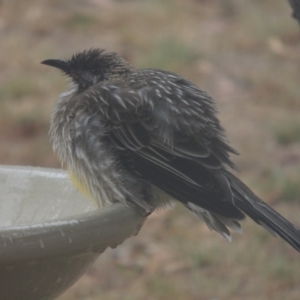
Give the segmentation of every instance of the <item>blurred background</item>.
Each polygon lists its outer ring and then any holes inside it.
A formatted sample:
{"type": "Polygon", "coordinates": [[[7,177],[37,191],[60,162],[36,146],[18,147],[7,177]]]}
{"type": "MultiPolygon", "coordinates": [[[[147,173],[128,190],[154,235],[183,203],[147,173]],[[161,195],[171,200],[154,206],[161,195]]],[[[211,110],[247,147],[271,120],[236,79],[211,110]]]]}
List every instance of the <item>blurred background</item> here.
{"type": "MultiPolygon", "coordinates": [[[[55,70],[40,64],[42,60],[50,58],[68,58],[76,52],[93,47],[98,47],[119,53],[137,67],[142,68],[148,67],[166,69],[183,75],[216,98],[220,112],[219,116],[226,130],[230,142],[242,155],[233,158],[242,171],[238,175],[261,197],[300,227],[300,32],[298,24],[291,17],[291,9],[286,1],[262,0],[94,0],[26,0],[1,0],[0,5],[0,164],[25,165],[60,168],[59,164],[52,151],[48,135],[50,113],[58,95],[66,89],[68,81],[55,70]]],[[[299,254],[280,239],[275,239],[248,219],[243,225],[244,235],[234,234],[233,243],[228,243],[217,234],[211,232],[200,222],[178,205],[173,211],[161,211],[150,217],[137,237],[133,237],[114,250],[108,249],[86,274],[58,300],[175,299],[233,300],[238,299],[300,299],[300,265],[299,254]]]]}

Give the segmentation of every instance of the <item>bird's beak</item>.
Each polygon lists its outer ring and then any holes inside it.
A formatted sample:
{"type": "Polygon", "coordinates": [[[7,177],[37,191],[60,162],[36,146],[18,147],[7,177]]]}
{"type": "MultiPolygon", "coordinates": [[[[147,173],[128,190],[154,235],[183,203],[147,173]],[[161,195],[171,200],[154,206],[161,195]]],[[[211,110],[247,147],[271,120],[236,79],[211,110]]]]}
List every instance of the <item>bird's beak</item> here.
{"type": "Polygon", "coordinates": [[[68,62],[64,60],[53,59],[49,59],[41,62],[43,64],[50,66],[55,67],[61,70],[66,73],[68,73],[69,69],[69,64],[68,62]]]}

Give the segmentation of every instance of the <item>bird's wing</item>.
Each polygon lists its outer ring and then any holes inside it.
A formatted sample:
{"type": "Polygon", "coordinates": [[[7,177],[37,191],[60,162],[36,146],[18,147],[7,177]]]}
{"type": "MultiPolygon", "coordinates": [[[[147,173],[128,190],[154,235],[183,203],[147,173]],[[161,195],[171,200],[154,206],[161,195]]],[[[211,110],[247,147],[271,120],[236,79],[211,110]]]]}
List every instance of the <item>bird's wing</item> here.
{"type": "Polygon", "coordinates": [[[227,165],[234,166],[229,157],[229,152],[236,152],[226,144],[223,131],[215,115],[215,109],[213,99],[183,79],[168,73],[160,73],[160,83],[155,82],[155,77],[148,79],[146,84],[139,88],[127,86],[123,87],[113,83],[102,83],[88,90],[88,99],[94,99],[101,118],[107,121],[109,129],[108,139],[120,151],[127,152],[123,157],[127,160],[127,166],[132,168],[153,184],[184,204],[191,209],[191,205],[196,206],[228,218],[238,220],[244,217],[243,213],[231,204],[232,193],[226,177],[216,174],[227,165]]]}

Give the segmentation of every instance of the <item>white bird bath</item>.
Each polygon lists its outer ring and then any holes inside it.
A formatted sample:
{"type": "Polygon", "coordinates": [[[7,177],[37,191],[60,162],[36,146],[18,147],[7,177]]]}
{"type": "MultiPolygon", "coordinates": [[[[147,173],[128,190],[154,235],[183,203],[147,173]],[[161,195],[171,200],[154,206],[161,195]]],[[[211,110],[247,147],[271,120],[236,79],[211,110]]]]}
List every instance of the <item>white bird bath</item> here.
{"type": "Polygon", "coordinates": [[[114,205],[99,209],[88,200],[83,197],[72,185],[66,173],[60,170],[25,167],[0,166],[0,299],[15,300],[47,300],[54,299],[74,283],[107,247],[115,247],[131,236],[137,234],[145,219],[131,209],[121,204],[114,205]]]}

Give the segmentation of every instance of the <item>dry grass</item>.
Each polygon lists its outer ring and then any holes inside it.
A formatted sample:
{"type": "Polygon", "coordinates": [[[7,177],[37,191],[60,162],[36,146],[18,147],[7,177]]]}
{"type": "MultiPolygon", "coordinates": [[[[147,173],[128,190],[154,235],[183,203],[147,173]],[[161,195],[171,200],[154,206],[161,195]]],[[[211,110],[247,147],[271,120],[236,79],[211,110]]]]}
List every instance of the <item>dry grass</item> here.
{"type": "MultiPolygon", "coordinates": [[[[242,154],[235,159],[242,171],[241,176],[267,201],[272,202],[280,212],[299,225],[300,176],[299,165],[300,160],[299,125],[300,94],[299,83],[300,74],[299,27],[290,17],[291,10],[285,1],[211,0],[151,0],[93,0],[89,1],[45,0],[5,0],[0,2],[0,33],[1,37],[0,78],[0,163],[56,167],[60,166],[52,153],[47,134],[51,109],[57,97],[66,87],[66,81],[53,70],[39,64],[43,59],[68,57],[75,52],[92,47],[100,47],[120,53],[138,67],[151,67],[168,69],[186,76],[217,98],[221,112],[220,117],[232,143],[242,154]],[[288,121],[289,126],[283,126],[288,121]]],[[[235,235],[232,243],[228,244],[216,234],[209,232],[203,224],[179,207],[171,212],[162,212],[149,218],[139,235],[127,241],[115,250],[107,250],[83,278],[58,300],[169,299],[284,299],[295,300],[300,298],[300,261],[296,252],[280,240],[270,236],[250,221],[244,222],[244,236],[235,235]]]]}

